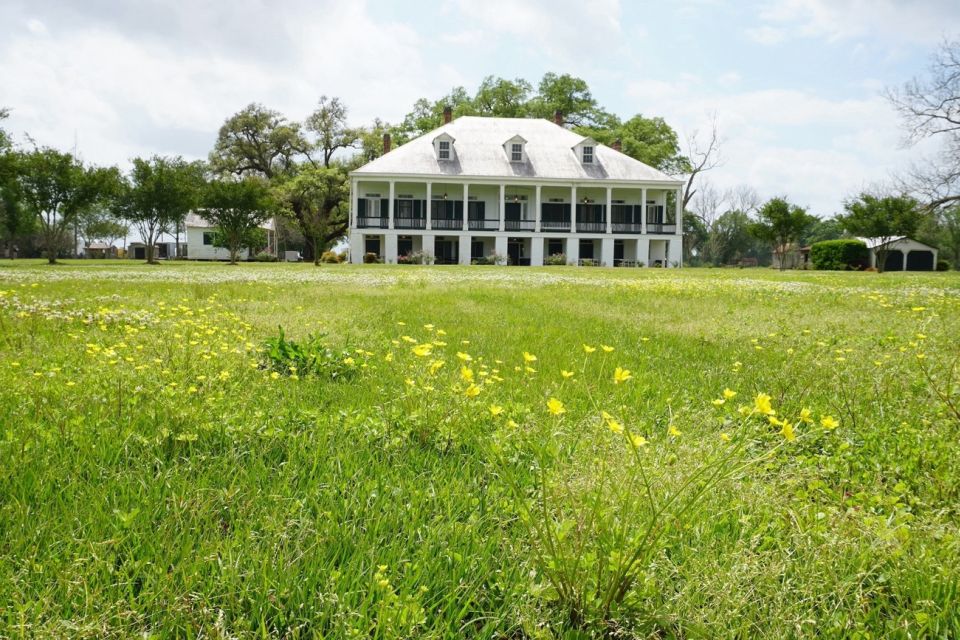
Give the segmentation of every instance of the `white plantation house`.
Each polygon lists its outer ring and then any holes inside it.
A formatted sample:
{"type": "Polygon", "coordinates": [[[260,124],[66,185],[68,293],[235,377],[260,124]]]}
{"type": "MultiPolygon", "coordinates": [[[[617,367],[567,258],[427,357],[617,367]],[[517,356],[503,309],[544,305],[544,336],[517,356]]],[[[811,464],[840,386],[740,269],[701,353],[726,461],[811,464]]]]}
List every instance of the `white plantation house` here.
{"type": "MultiPolygon", "coordinates": [[[[215,260],[220,261],[229,259],[229,249],[213,246],[216,227],[197,214],[189,213],[184,220],[185,242],[180,245],[183,249],[182,256],[192,260],[215,260]]],[[[267,251],[276,256],[276,239],[274,231],[274,219],[269,219],[261,225],[267,236],[267,251]]],[[[243,249],[240,253],[240,259],[245,260],[251,257],[248,249],[243,249]]]]}
{"type": "Polygon", "coordinates": [[[372,253],[391,264],[409,254],[421,252],[442,264],[466,264],[493,256],[498,263],[539,266],[550,256],[564,253],[567,263],[615,266],[680,266],[682,255],[680,193],[683,183],[618,151],[561,127],[559,115],[554,122],[542,119],[467,117],[451,120],[449,108],[441,127],[391,151],[389,135],[384,137],[385,154],[351,173],[350,261],[362,262],[365,254],[372,253]]]}

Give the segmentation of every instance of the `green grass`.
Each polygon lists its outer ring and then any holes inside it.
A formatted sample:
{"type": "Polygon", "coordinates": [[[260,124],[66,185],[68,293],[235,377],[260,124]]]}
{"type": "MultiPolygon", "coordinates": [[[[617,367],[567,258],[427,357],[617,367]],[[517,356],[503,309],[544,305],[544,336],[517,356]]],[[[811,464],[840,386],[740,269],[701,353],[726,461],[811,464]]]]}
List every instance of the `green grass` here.
{"type": "Polygon", "coordinates": [[[956,274],[896,274],[697,270],[176,264],[77,261],[54,267],[21,261],[0,263],[0,637],[572,638],[591,637],[955,637],[960,635],[960,277],[956,274]],[[315,334],[331,349],[319,374],[270,362],[264,345],[280,328],[298,344],[315,334]],[[596,580],[629,548],[644,548],[622,599],[606,610],[591,599],[596,580]],[[701,468],[729,453],[716,482],[690,484],[704,495],[685,512],[658,516],[655,508],[701,468]],[[752,410],[760,392],[795,429],[796,440],[752,410]],[[574,614],[556,580],[589,593],[574,614]],[[556,417],[546,409],[549,398],[561,400],[567,412],[556,417]],[[645,523],[654,523],[658,542],[642,543],[645,523]],[[469,398],[464,363],[481,393],[469,398]],[[631,370],[632,379],[614,384],[616,366],[631,370]],[[836,430],[820,426],[821,415],[840,421],[836,430]],[[412,348],[429,343],[431,354],[418,358],[412,348]],[[634,451],[630,435],[646,437],[647,444],[634,451]],[[603,410],[626,429],[615,434],[603,410]],[[648,501],[640,473],[653,479],[648,501]],[[727,387],[738,395],[716,405],[727,387]]]}

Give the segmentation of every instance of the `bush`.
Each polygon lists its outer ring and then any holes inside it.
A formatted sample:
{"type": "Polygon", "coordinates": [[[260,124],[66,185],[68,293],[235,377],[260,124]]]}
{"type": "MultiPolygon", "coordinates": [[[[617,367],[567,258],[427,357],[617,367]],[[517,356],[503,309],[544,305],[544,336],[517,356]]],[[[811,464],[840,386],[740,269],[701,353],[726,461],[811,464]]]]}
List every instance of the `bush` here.
{"type": "Polygon", "coordinates": [[[278,262],[278,257],[272,254],[265,251],[261,251],[256,254],[252,259],[253,261],[260,262],[278,262]]]}
{"type": "Polygon", "coordinates": [[[544,264],[550,266],[563,266],[567,265],[567,256],[563,253],[557,253],[549,256],[544,260],[544,264]]]}
{"type": "Polygon", "coordinates": [[[262,367],[281,375],[298,377],[312,375],[338,380],[352,377],[357,371],[355,362],[349,349],[334,350],[323,341],[322,336],[309,335],[302,343],[287,339],[281,326],[277,335],[266,339],[262,367]]]}
{"type": "Polygon", "coordinates": [[[364,253],[363,260],[364,264],[376,264],[381,262],[380,258],[377,254],[372,252],[364,253]]]}
{"type": "Polygon", "coordinates": [[[486,266],[495,264],[490,257],[482,257],[472,259],[471,262],[472,265],[486,266]]]}
{"type": "Polygon", "coordinates": [[[337,264],[343,261],[340,255],[333,251],[328,250],[321,254],[320,262],[330,264],[337,264]]]}
{"type": "Polygon", "coordinates": [[[811,246],[810,255],[811,261],[815,269],[822,270],[856,270],[865,269],[869,264],[869,251],[865,243],[859,240],[849,239],[839,239],[837,240],[829,240],[815,243],[811,246]]]}
{"type": "Polygon", "coordinates": [[[949,271],[950,267],[948,260],[938,259],[936,265],[936,271],[949,271]]]}

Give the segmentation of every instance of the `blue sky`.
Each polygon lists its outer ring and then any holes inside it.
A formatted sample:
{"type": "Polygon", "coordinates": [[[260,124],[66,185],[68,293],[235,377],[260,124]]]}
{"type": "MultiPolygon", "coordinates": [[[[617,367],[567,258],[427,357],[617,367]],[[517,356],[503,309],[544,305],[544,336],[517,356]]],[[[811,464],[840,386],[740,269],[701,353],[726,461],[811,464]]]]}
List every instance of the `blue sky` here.
{"type": "Polygon", "coordinates": [[[117,2],[88,0],[84,3],[6,0],[0,8],[0,104],[14,109],[7,126],[22,139],[27,132],[39,143],[78,150],[87,161],[125,165],[132,156],[160,153],[204,158],[224,118],[255,100],[297,119],[309,113],[320,94],[341,96],[348,104],[355,125],[375,118],[398,121],[418,97],[437,98],[459,84],[472,91],[486,74],[537,81],[546,71],[575,74],[587,80],[600,104],[626,118],[636,113],[662,116],[684,136],[706,129],[715,113],[724,139],[723,164],[708,175],[718,190],[751,184],[764,197],[783,194],[821,216],[836,213],[845,197],[880,182],[930,150],[903,147],[898,118],[882,96],[882,89],[922,74],[930,54],[944,37],[960,37],[960,2],[941,0],[763,0],[757,3],[710,0],[647,2],[540,0],[437,0],[413,3],[237,0],[233,2],[117,2]]]}

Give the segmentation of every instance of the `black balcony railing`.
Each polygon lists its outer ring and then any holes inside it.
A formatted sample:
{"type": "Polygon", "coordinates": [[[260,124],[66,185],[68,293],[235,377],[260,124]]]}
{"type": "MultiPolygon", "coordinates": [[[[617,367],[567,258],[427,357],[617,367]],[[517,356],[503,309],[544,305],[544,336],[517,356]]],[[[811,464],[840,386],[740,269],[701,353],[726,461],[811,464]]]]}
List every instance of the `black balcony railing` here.
{"type": "Polygon", "coordinates": [[[569,231],[571,226],[570,220],[562,221],[551,221],[543,220],[541,223],[541,230],[546,231],[569,231]]]}
{"type": "Polygon", "coordinates": [[[467,221],[469,230],[487,230],[494,231],[499,230],[499,219],[471,219],[467,221]]]}
{"type": "Polygon", "coordinates": [[[612,222],[612,231],[615,233],[642,233],[642,225],[639,223],[624,223],[612,222]]]}
{"type": "Polygon", "coordinates": [[[431,222],[431,229],[450,230],[463,230],[463,219],[448,219],[444,218],[438,219],[434,218],[431,222]]]}
{"type": "Polygon", "coordinates": [[[606,222],[586,222],[578,221],[576,226],[577,232],[583,232],[602,233],[606,231],[606,222]]]}
{"type": "Polygon", "coordinates": [[[396,218],[394,222],[394,227],[401,229],[424,229],[426,221],[425,218],[396,218]]]}
{"type": "Polygon", "coordinates": [[[388,228],[388,217],[365,217],[361,216],[357,218],[357,224],[358,228],[388,228]]]}
{"type": "Polygon", "coordinates": [[[647,233],[664,234],[672,234],[676,232],[676,224],[655,223],[647,222],[647,233]]]}
{"type": "Polygon", "coordinates": [[[505,220],[505,229],[509,231],[534,231],[536,226],[535,220],[505,220]]]}

